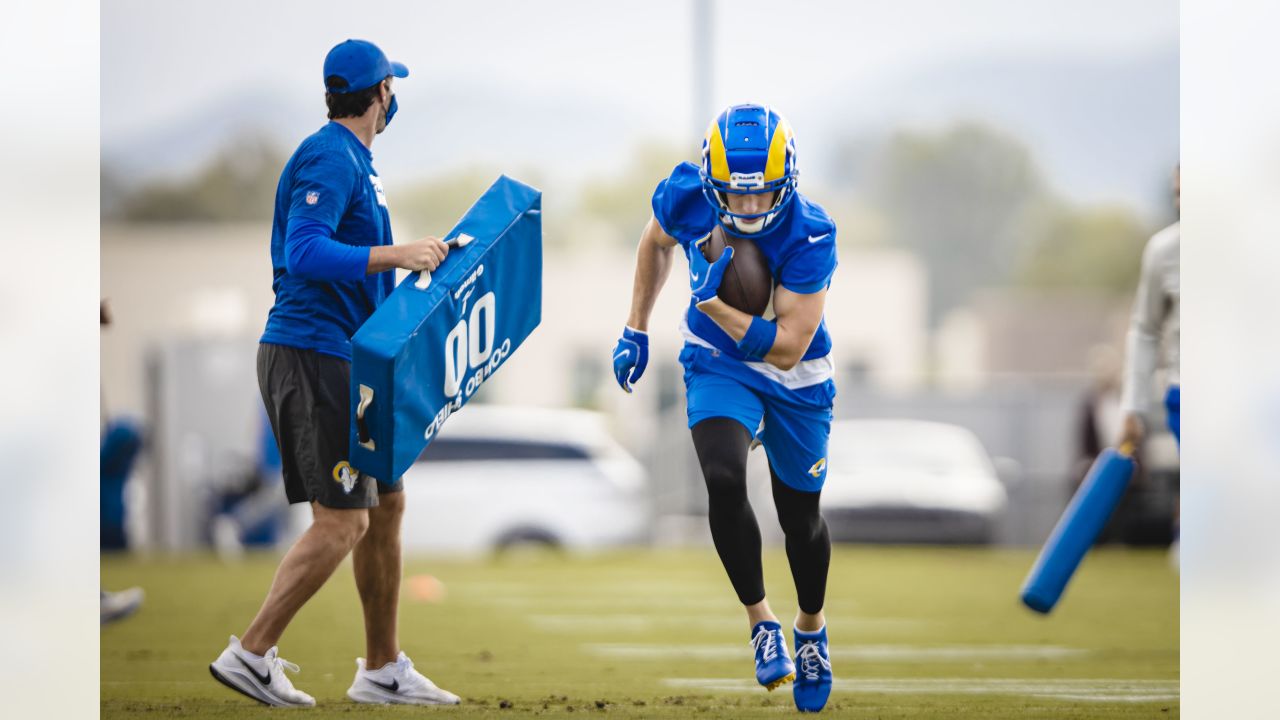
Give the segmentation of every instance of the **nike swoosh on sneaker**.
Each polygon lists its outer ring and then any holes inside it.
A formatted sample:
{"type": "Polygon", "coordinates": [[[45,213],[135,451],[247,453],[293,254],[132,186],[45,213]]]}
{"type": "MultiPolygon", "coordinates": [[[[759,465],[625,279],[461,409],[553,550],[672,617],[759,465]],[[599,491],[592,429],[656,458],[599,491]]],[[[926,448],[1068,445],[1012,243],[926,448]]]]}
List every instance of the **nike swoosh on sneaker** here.
{"type": "Polygon", "coordinates": [[[808,243],[814,243],[819,241],[829,236],[831,233],[825,233],[818,236],[808,236],[808,243]]]}
{"type": "Polygon", "coordinates": [[[372,679],[373,678],[366,678],[372,683],[392,693],[398,692],[399,687],[398,680],[394,680],[389,684],[380,682],[372,679]]]}
{"type": "Polygon", "coordinates": [[[237,660],[247,669],[251,672],[256,679],[264,685],[270,685],[271,681],[270,673],[269,672],[265,675],[259,675],[253,667],[238,655],[234,655],[237,660]]]}

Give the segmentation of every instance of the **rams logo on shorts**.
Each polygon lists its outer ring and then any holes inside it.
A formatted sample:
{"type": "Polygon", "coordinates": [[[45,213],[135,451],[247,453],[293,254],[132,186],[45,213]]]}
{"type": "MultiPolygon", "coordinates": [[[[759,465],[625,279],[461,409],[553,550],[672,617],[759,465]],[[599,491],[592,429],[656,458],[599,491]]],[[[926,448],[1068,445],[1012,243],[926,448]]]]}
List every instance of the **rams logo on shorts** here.
{"type": "Polygon", "coordinates": [[[347,461],[340,461],[333,469],[332,474],[334,481],[341,484],[345,494],[350,494],[359,478],[359,472],[353,468],[347,461]]]}
{"type": "Polygon", "coordinates": [[[826,469],[827,461],[825,457],[820,459],[809,469],[808,474],[815,478],[820,478],[826,469]]]}

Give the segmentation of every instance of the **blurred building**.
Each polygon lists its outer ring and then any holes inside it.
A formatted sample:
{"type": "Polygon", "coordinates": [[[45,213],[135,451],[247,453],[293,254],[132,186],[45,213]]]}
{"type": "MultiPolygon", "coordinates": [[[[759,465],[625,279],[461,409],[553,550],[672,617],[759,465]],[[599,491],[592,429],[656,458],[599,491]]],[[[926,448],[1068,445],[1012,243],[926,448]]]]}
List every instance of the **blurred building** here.
{"type": "MultiPolygon", "coordinates": [[[[264,224],[104,225],[102,245],[102,292],[116,312],[116,323],[102,341],[102,380],[110,410],[143,416],[146,411],[145,367],[147,353],[174,341],[203,338],[239,339],[253,350],[272,302],[268,227],[264,224]]],[[[629,310],[634,254],[631,249],[608,242],[562,248],[548,247],[544,261],[544,321],[513,363],[484,388],[484,401],[550,407],[574,406],[617,411],[624,426],[637,429],[679,390],[676,358],[682,341],[676,328],[687,303],[683,261],[678,259],[652,317],[652,370],[633,398],[616,391],[609,355],[629,310]]],[[[889,249],[844,249],[828,300],[828,320],[841,370],[874,387],[900,391],[916,386],[923,376],[929,339],[924,325],[925,281],[919,265],[907,252],[889,249]]],[[[256,389],[256,379],[247,376],[244,383],[256,389]]]]}
{"type": "MultiPolygon", "coordinates": [[[[181,427],[154,427],[153,435],[167,452],[158,463],[145,464],[139,476],[161,490],[171,482],[208,484],[233,471],[252,450],[259,420],[253,358],[266,314],[272,303],[268,226],[256,224],[120,224],[103,226],[102,293],[111,302],[117,320],[102,341],[102,383],[108,412],[181,427]],[[160,473],[184,478],[157,478],[160,473]]],[[[483,389],[476,401],[546,407],[581,407],[604,411],[612,418],[614,435],[641,460],[659,458],[665,445],[684,446],[682,379],[676,360],[682,340],[677,329],[687,303],[683,260],[677,260],[653,315],[651,368],[633,396],[618,391],[611,372],[610,352],[629,310],[634,251],[619,243],[575,243],[568,247],[548,246],[544,260],[544,321],[513,361],[483,389]]],[[[840,372],[859,384],[889,392],[907,391],[920,383],[926,363],[925,280],[919,264],[906,252],[888,249],[844,249],[829,298],[828,323],[835,342],[840,372]]],[[[135,508],[153,521],[135,535],[174,543],[184,530],[164,527],[163,492],[144,497],[135,490],[135,508]]],[[[665,474],[675,488],[698,487],[692,467],[665,474]]]]}
{"type": "Polygon", "coordinates": [[[1090,352],[1099,346],[1121,347],[1127,326],[1129,301],[1090,291],[1034,288],[989,288],[975,293],[971,302],[950,312],[943,320],[935,339],[935,355],[939,382],[943,387],[960,388],[980,387],[985,380],[994,376],[1080,376],[1090,365],[1090,352]]]}
{"type": "MultiPolygon", "coordinates": [[[[1016,469],[1008,519],[996,539],[1023,544],[1041,541],[1066,501],[1078,458],[1075,449],[1080,401],[1089,388],[1089,351],[1100,345],[1116,346],[1123,333],[1128,302],[1084,292],[996,288],[979,292],[967,306],[951,312],[932,336],[927,329],[927,283],[922,264],[907,251],[879,246],[846,246],[829,295],[827,321],[834,340],[838,385],[836,417],[903,417],[951,423],[974,430],[991,453],[1016,469]]],[[[116,321],[102,339],[102,383],[106,412],[136,417],[151,427],[154,453],[143,462],[131,492],[131,536],[165,546],[200,544],[199,532],[171,520],[177,512],[200,514],[217,485],[233,478],[255,447],[260,416],[253,357],[272,297],[267,224],[152,224],[105,224],[102,234],[102,293],[112,304],[116,321]]],[[[510,364],[481,390],[475,401],[512,405],[585,408],[605,412],[613,435],[648,469],[659,540],[689,541],[705,534],[704,495],[685,422],[678,325],[688,299],[683,261],[677,259],[651,319],[651,359],[648,373],[631,396],[617,390],[609,353],[628,313],[635,252],[604,222],[574,228],[583,238],[554,238],[545,250],[543,323],[510,364]]],[[[752,498],[763,518],[772,512],[762,452],[751,460],[752,498]]]]}

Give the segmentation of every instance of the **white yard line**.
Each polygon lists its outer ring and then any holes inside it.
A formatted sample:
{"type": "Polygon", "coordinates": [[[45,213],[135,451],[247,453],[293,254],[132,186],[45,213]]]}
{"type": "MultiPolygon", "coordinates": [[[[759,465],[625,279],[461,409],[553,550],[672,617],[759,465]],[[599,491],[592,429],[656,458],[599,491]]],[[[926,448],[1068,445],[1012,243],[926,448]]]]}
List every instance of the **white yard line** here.
{"type": "MultiPolygon", "coordinates": [[[[526,619],[537,629],[550,632],[600,633],[605,632],[644,632],[662,628],[681,628],[747,631],[745,620],[732,614],[644,613],[612,613],[608,614],[529,614],[526,619]]],[[[921,629],[926,626],[927,622],[906,618],[841,618],[840,629],[861,634],[877,631],[901,632],[921,629]]]]}
{"type": "MultiPolygon", "coordinates": [[[[981,694],[1020,695],[1051,699],[1092,702],[1175,702],[1179,700],[1179,682],[1174,680],[1050,679],[1041,680],[962,678],[915,679],[848,679],[836,677],[833,692],[847,693],[922,694],[981,694]]],[[[759,684],[748,678],[666,678],[661,683],[669,688],[723,692],[755,692],[760,690],[759,684]]]]}
{"type": "MultiPolygon", "coordinates": [[[[1052,660],[1078,659],[1088,655],[1090,650],[1044,645],[956,645],[934,646],[899,645],[859,645],[850,647],[835,647],[831,652],[834,659],[864,662],[915,662],[924,663],[1043,659],[1052,660]]],[[[750,650],[745,642],[740,645],[732,644],[655,644],[589,643],[582,646],[584,652],[595,656],[646,660],[651,659],[684,658],[711,660],[749,658],[750,650]]]]}
{"type": "Polygon", "coordinates": [[[182,686],[208,686],[208,680],[200,680],[100,680],[99,685],[139,685],[182,686]]]}
{"type": "Polygon", "coordinates": [[[539,596],[496,596],[455,593],[451,592],[451,597],[498,607],[518,609],[544,609],[555,610],[580,608],[591,610],[603,608],[627,609],[680,608],[714,609],[725,611],[741,611],[732,598],[727,601],[721,598],[635,596],[602,598],[596,597],[543,595],[539,596]]]}
{"type": "MultiPolygon", "coordinates": [[[[448,586],[451,598],[510,608],[589,609],[607,608],[625,610],[636,608],[706,608],[741,613],[740,607],[729,586],[675,585],[655,586],[651,584],[603,584],[571,591],[504,583],[455,583],[448,586]]],[[[857,602],[848,600],[833,600],[825,604],[828,613],[852,614],[859,609],[857,602]]]]}
{"type": "MultiPolygon", "coordinates": [[[[620,597],[626,598],[637,597],[661,599],[687,597],[691,595],[712,598],[721,598],[730,603],[735,599],[727,582],[723,585],[701,583],[662,583],[611,582],[602,580],[583,587],[575,587],[572,591],[572,597],[584,597],[604,600],[620,597]]],[[[570,591],[563,587],[555,586],[500,582],[460,582],[451,584],[451,590],[470,596],[521,597],[550,599],[570,596],[570,591]]]]}

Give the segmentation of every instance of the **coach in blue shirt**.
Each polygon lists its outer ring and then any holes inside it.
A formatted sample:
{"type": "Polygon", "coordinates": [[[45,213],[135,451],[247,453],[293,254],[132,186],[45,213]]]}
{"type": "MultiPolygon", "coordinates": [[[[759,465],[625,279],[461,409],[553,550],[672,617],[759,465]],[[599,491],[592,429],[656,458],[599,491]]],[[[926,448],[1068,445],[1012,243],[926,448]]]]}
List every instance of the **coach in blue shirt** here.
{"type": "Polygon", "coordinates": [[[323,67],[329,123],[303,141],[283,169],[277,189],[271,242],[274,300],[256,360],[259,385],[281,455],[286,494],[291,503],[310,502],[315,521],[283,558],[264,603],[241,640],[234,637],[209,669],[218,681],[266,705],[311,706],[315,699],[294,687],[283,671],[298,668],[280,658],[276,644],[296,612],[321,587],[348,553],[353,553],[356,582],[363,606],[368,658],[356,658],[357,672],[347,696],[360,703],[457,704],[458,697],[431,684],[400,649],[396,630],[401,571],[400,527],[405,497],[399,489],[357,472],[347,461],[350,414],[350,338],[394,288],[394,268],[434,271],[449,250],[435,237],[393,246],[385,189],[372,164],[371,144],[389,125],[398,109],[392,79],[408,77],[408,69],[365,40],[347,40],[330,50],[323,67]]]}

